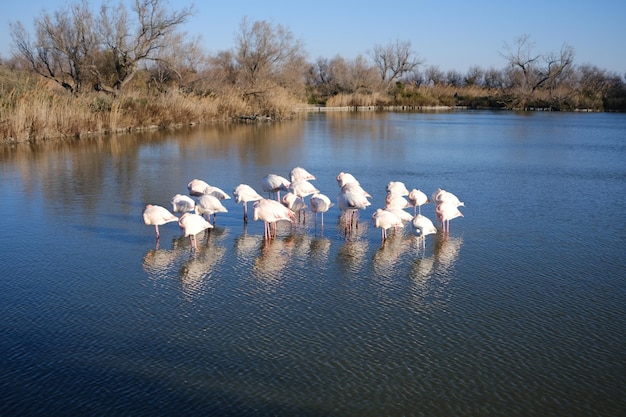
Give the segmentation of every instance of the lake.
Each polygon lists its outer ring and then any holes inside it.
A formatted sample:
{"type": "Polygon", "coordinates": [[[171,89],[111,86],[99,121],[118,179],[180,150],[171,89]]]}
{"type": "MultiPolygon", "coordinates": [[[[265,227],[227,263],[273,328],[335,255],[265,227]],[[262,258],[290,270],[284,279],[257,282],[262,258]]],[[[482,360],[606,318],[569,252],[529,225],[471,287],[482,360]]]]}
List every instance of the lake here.
{"type": "MultiPolygon", "coordinates": [[[[626,114],[474,112],[454,111],[437,113],[391,112],[310,113],[288,123],[228,124],[0,148],[0,216],[3,220],[0,242],[0,415],[395,416],[617,416],[625,411],[624,378],[626,367],[626,114]],[[247,183],[261,193],[261,178],[272,172],[286,177],[298,165],[317,177],[312,183],[336,204],[324,215],[324,228],[310,211],[298,223],[279,222],[276,239],[264,240],[262,221],[243,222],[243,205],[223,199],[228,213],[218,213],[214,229],[198,235],[199,248],[194,250],[175,222],[160,226],[161,238],[141,218],[146,203],[172,208],[170,201],[175,194],[187,194],[187,183],[197,177],[230,193],[237,184],[247,183]],[[463,200],[462,217],[451,220],[449,233],[426,236],[424,247],[408,226],[391,232],[384,243],[370,216],[385,204],[386,186],[392,180],[430,194],[441,187],[463,200]],[[346,234],[336,202],[338,172],[352,173],[372,196],[371,205],[359,213],[359,226],[346,234]]],[[[421,212],[436,223],[433,203],[422,205],[421,212]]]]}

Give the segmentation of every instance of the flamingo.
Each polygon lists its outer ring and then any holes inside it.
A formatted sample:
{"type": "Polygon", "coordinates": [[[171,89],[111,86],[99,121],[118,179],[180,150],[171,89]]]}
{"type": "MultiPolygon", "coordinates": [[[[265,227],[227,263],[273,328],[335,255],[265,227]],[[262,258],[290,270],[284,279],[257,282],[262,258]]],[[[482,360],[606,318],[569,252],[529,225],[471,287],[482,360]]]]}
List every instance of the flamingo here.
{"type": "Polygon", "coordinates": [[[183,213],[193,211],[195,207],[195,200],[194,200],[188,196],[180,194],[177,194],[172,198],[171,203],[173,207],[173,213],[179,212],[183,213]]]}
{"type": "Polygon", "coordinates": [[[341,188],[341,192],[344,193],[352,193],[361,194],[366,197],[368,198],[372,198],[372,196],[366,191],[362,188],[358,182],[351,182],[344,184],[341,188]]]}
{"type": "Polygon", "coordinates": [[[221,200],[227,199],[231,199],[231,197],[223,190],[215,186],[210,185],[204,190],[204,194],[212,195],[221,200]]]}
{"type": "Polygon", "coordinates": [[[430,201],[425,193],[420,190],[414,188],[409,192],[408,196],[408,200],[410,204],[414,207],[414,215],[421,214],[421,205],[425,204],[430,203],[430,201]]]}
{"type": "Polygon", "coordinates": [[[392,227],[396,228],[400,228],[404,227],[402,220],[396,215],[390,211],[384,210],[379,208],[373,213],[372,218],[373,223],[376,228],[381,228],[381,234],[383,243],[387,238],[387,230],[392,227]]]}
{"type": "Polygon", "coordinates": [[[413,217],[409,212],[408,212],[400,208],[395,208],[391,207],[393,208],[384,208],[384,210],[388,211],[394,214],[404,222],[412,221],[413,217]]]}
{"type": "Polygon", "coordinates": [[[193,249],[197,249],[197,244],[196,235],[203,231],[214,227],[200,215],[195,213],[188,212],[182,215],[178,221],[179,226],[183,231],[185,237],[189,237],[191,245],[193,249]]]}
{"type": "Polygon", "coordinates": [[[343,191],[346,186],[345,184],[341,191],[337,197],[337,205],[341,212],[345,214],[346,218],[349,222],[349,228],[351,228],[353,219],[358,222],[358,210],[362,210],[371,205],[365,194],[359,192],[343,191]]]}
{"type": "Polygon", "coordinates": [[[436,234],[437,230],[432,221],[428,218],[420,214],[414,216],[411,223],[413,232],[417,236],[423,237],[432,234],[436,234]]]}
{"type": "Polygon", "coordinates": [[[270,228],[273,223],[274,226],[274,231],[275,233],[276,222],[282,220],[293,222],[295,219],[295,213],[275,200],[262,198],[257,200],[256,200],[253,206],[253,220],[260,220],[264,221],[264,239],[269,240],[272,234],[270,228]]]}
{"type": "Polygon", "coordinates": [[[291,170],[290,175],[291,182],[293,182],[299,180],[314,180],[317,178],[302,167],[296,167],[291,170]]]}
{"type": "Polygon", "coordinates": [[[213,222],[215,225],[216,219],[216,212],[229,212],[226,208],[217,197],[212,194],[203,194],[199,199],[196,205],[195,210],[196,214],[205,215],[207,221],[210,221],[210,216],[213,215],[213,222]]]}
{"type": "Polygon", "coordinates": [[[326,195],[319,193],[315,193],[317,194],[312,195],[310,199],[310,204],[311,210],[315,215],[315,220],[317,223],[317,213],[321,213],[321,225],[323,229],[324,223],[324,213],[328,211],[330,207],[334,205],[326,195]]]}
{"type": "Polygon", "coordinates": [[[261,184],[263,191],[269,193],[276,193],[277,201],[280,201],[280,191],[287,191],[290,185],[290,181],[283,177],[279,175],[275,174],[269,174],[262,178],[261,184]]]}
{"type": "Polygon", "coordinates": [[[206,194],[210,194],[216,197],[221,200],[231,198],[226,192],[219,188],[214,186],[209,185],[208,183],[202,180],[194,179],[188,183],[187,187],[191,196],[199,197],[206,194]]]}
{"type": "Polygon", "coordinates": [[[319,191],[314,185],[307,180],[297,180],[292,182],[288,190],[292,192],[296,195],[303,198],[315,193],[318,193],[319,191]]]}
{"type": "Polygon", "coordinates": [[[248,221],[247,206],[248,201],[257,201],[264,198],[256,192],[252,187],[246,184],[240,184],[233,190],[233,194],[235,198],[235,201],[237,204],[242,203],[244,208],[244,222],[246,225],[248,221]]]}
{"type": "Polygon", "coordinates": [[[304,211],[307,207],[304,201],[303,197],[297,195],[290,191],[283,196],[282,200],[282,204],[289,209],[295,213],[299,213],[300,211],[304,211]]]}
{"type": "Polygon", "coordinates": [[[456,195],[452,193],[442,189],[437,189],[433,194],[433,201],[437,204],[444,203],[442,202],[447,202],[452,203],[456,207],[464,206],[464,202],[461,202],[456,195]]]}
{"type": "Polygon", "coordinates": [[[435,211],[438,219],[442,224],[442,228],[445,233],[449,233],[449,222],[453,219],[459,217],[464,217],[462,213],[459,210],[455,203],[448,201],[444,201],[436,206],[435,211]]]}
{"type": "Polygon", "coordinates": [[[341,172],[337,175],[336,179],[339,187],[340,188],[341,188],[346,184],[351,183],[355,183],[359,186],[359,183],[353,175],[349,173],[341,172]]]}
{"type": "Polygon", "coordinates": [[[404,209],[410,207],[409,201],[403,196],[399,195],[391,194],[386,195],[386,202],[385,209],[404,209]]]}
{"type": "Polygon", "coordinates": [[[387,184],[386,189],[387,193],[390,194],[398,195],[402,196],[406,196],[410,193],[409,192],[404,183],[399,181],[392,181],[387,184]]]}
{"type": "Polygon", "coordinates": [[[204,194],[204,190],[210,185],[208,183],[202,180],[198,179],[193,179],[188,183],[187,187],[191,196],[200,196],[204,194]]]}
{"type": "Polygon", "coordinates": [[[143,220],[146,225],[154,225],[156,233],[156,239],[160,239],[159,225],[163,225],[170,222],[178,221],[178,218],[165,208],[161,206],[148,204],[145,208],[143,212],[143,220]]]}
{"type": "Polygon", "coordinates": [[[420,214],[416,214],[411,223],[413,233],[422,241],[423,247],[425,247],[425,236],[432,234],[436,234],[437,230],[432,221],[428,218],[420,214]]]}

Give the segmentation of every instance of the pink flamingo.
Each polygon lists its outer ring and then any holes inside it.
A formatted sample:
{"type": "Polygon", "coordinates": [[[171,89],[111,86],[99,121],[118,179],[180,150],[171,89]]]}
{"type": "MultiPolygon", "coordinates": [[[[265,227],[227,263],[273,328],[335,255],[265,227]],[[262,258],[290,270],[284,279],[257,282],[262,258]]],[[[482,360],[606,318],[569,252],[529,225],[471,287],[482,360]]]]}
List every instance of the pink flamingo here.
{"type": "Polygon", "coordinates": [[[436,206],[435,211],[437,218],[442,225],[442,229],[444,233],[449,233],[449,222],[453,219],[459,217],[464,217],[463,215],[459,210],[455,203],[449,202],[444,201],[436,206]]]}
{"type": "Polygon", "coordinates": [[[321,213],[321,223],[322,229],[324,226],[324,213],[328,211],[330,207],[334,205],[326,195],[319,193],[315,193],[317,194],[312,195],[310,199],[310,204],[311,210],[315,215],[315,220],[317,223],[317,213],[321,213]]]}
{"type": "Polygon", "coordinates": [[[186,213],[181,216],[178,222],[179,226],[183,231],[185,237],[189,237],[192,249],[197,249],[197,242],[196,235],[203,231],[214,227],[200,215],[195,213],[186,213]]]}
{"type": "Polygon", "coordinates": [[[148,204],[145,208],[143,214],[143,220],[146,225],[154,225],[156,233],[156,239],[160,239],[159,226],[171,222],[178,221],[178,217],[172,214],[170,211],[163,207],[158,205],[152,205],[148,204]]]}
{"type": "Polygon", "coordinates": [[[259,194],[250,186],[246,184],[240,184],[234,189],[233,193],[235,200],[236,204],[242,203],[244,208],[244,223],[247,224],[248,218],[247,203],[250,201],[257,201],[264,198],[259,194]]]}
{"type": "Polygon", "coordinates": [[[275,174],[269,174],[262,178],[261,184],[263,191],[271,194],[275,192],[277,201],[280,201],[280,191],[287,191],[290,185],[290,181],[283,177],[279,175],[275,174]]]}
{"type": "Polygon", "coordinates": [[[408,200],[410,204],[414,209],[414,215],[421,214],[421,205],[425,204],[430,203],[430,201],[425,193],[420,190],[416,189],[412,189],[408,195],[408,200]]]}
{"type": "Polygon", "coordinates": [[[210,216],[213,215],[213,222],[215,225],[216,219],[216,213],[220,212],[224,213],[228,211],[218,198],[212,194],[203,194],[199,199],[197,205],[196,203],[195,212],[198,214],[206,216],[206,220],[210,222],[210,216]]]}
{"type": "Polygon", "coordinates": [[[372,218],[373,223],[376,228],[381,228],[381,234],[383,243],[387,238],[387,230],[390,228],[400,228],[404,227],[402,220],[395,214],[389,211],[385,210],[379,208],[373,213],[372,218]]]}
{"type": "Polygon", "coordinates": [[[267,240],[271,239],[272,235],[271,229],[271,225],[273,225],[274,231],[274,237],[276,234],[276,222],[282,220],[293,222],[295,219],[295,213],[275,200],[262,198],[254,202],[253,209],[253,220],[260,220],[264,221],[264,238],[267,240]]]}
{"type": "Polygon", "coordinates": [[[290,174],[290,178],[291,182],[293,182],[299,180],[307,180],[307,181],[316,179],[316,177],[303,168],[301,167],[296,167],[291,170],[290,174]]]}
{"type": "Polygon", "coordinates": [[[193,211],[195,207],[195,200],[188,196],[181,194],[177,194],[172,198],[171,203],[173,207],[173,213],[179,212],[183,213],[193,211]]]}

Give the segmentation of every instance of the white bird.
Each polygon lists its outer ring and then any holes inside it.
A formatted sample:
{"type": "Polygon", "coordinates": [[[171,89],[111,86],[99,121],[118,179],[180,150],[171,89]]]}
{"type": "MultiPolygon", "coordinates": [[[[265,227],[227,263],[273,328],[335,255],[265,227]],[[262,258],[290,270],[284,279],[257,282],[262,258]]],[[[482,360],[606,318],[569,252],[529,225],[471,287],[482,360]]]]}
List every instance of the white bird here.
{"type": "Polygon", "coordinates": [[[341,192],[344,193],[348,193],[348,192],[352,193],[361,194],[366,197],[368,198],[372,198],[372,196],[365,190],[363,188],[358,182],[354,183],[355,182],[351,182],[344,184],[341,188],[341,192]]]}
{"type": "Polygon", "coordinates": [[[199,179],[193,179],[188,183],[187,187],[190,195],[198,197],[206,194],[210,194],[216,197],[221,200],[231,198],[226,192],[219,188],[211,185],[204,181],[199,179]]]}
{"type": "Polygon", "coordinates": [[[213,224],[216,220],[216,213],[220,212],[224,213],[229,211],[226,208],[217,197],[211,194],[203,194],[199,199],[196,205],[195,210],[196,214],[205,215],[207,221],[210,221],[210,216],[213,215],[213,224]]]}
{"type": "Polygon", "coordinates": [[[412,189],[408,195],[408,200],[410,205],[414,207],[414,215],[421,214],[421,205],[425,204],[430,203],[430,201],[425,193],[420,190],[416,189],[412,189]]]}
{"type": "Polygon", "coordinates": [[[272,235],[270,227],[273,223],[275,229],[277,221],[284,220],[292,222],[295,220],[295,215],[292,211],[275,200],[262,198],[254,202],[253,209],[253,220],[260,220],[264,221],[264,236],[268,241],[272,235]]]}
{"type": "Polygon", "coordinates": [[[205,193],[204,192],[204,191],[209,185],[208,183],[202,180],[198,179],[193,179],[188,183],[187,187],[189,191],[189,194],[193,196],[200,196],[205,193]]]}
{"type": "Polygon", "coordinates": [[[248,223],[247,204],[250,201],[258,201],[264,198],[259,194],[250,186],[246,184],[240,184],[233,190],[233,194],[235,198],[235,201],[237,204],[242,203],[244,208],[244,223],[248,223]]]}
{"type": "Polygon", "coordinates": [[[410,207],[409,201],[403,196],[394,194],[387,194],[385,202],[385,209],[404,209],[410,207]]]}
{"type": "Polygon", "coordinates": [[[359,186],[359,183],[357,179],[351,174],[350,173],[340,172],[337,176],[336,178],[339,188],[341,188],[346,184],[351,183],[355,183],[359,186]]]}
{"type": "Polygon", "coordinates": [[[387,184],[386,189],[387,193],[390,194],[398,195],[402,196],[406,196],[410,193],[409,192],[404,183],[399,181],[392,181],[387,184]]]}
{"type": "Polygon", "coordinates": [[[436,234],[437,230],[432,221],[428,218],[420,214],[418,214],[413,218],[411,223],[414,234],[419,237],[424,237],[431,234],[436,234]]]}
{"type": "Polygon", "coordinates": [[[197,244],[196,235],[203,231],[214,227],[200,215],[195,213],[184,213],[180,218],[178,222],[179,226],[184,232],[184,236],[190,238],[191,245],[193,249],[197,249],[197,244]]]}
{"type": "Polygon", "coordinates": [[[297,195],[290,191],[285,194],[282,199],[282,204],[293,212],[298,214],[302,211],[304,211],[307,207],[304,201],[303,197],[297,195]]]}
{"type": "Polygon", "coordinates": [[[274,193],[276,194],[277,201],[280,201],[280,191],[287,191],[290,185],[290,181],[287,179],[279,175],[271,173],[267,175],[262,179],[261,183],[263,191],[271,194],[274,193]]]}
{"type": "Polygon", "coordinates": [[[204,189],[203,194],[213,195],[214,196],[220,200],[229,199],[231,199],[230,195],[223,190],[218,187],[209,185],[209,186],[204,189]]]}
{"type": "Polygon", "coordinates": [[[413,233],[420,239],[422,243],[422,247],[425,248],[425,240],[426,236],[432,234],[436,234],[437,230],[436,228],[430,219],[420,214],[416,214],[411,223],[413,233]]]}
{"type": "Polygon", "coordinates": [[[309,202],[312,212],[315,213],[315,220],[317,223],[317,213],[321,213],[321,225],[323,229],[324,223],[324,213],[328,211],[330,207],[334,205],[326,195],[319,193],[315,193],[317,194],[312,195],[309,202]]]}
{"type": "Polygon", "coordinates": [[[444,233],[449,233],[449,222],[453,219],[459,217],[464,217],[462,213],[459,210],[455,203],[449,201],[445,201],[435,206],[435,212],[437,216],[438,221],[441,222],[444,233]]]}
{"type": "Polygon", "coordinates": [[[183,213],[193,211],[195,207],[195,201],[190,196],[179,194],[177,194],[172,198],[171,202],[173,209],[173,213],[179,212],[183,213]]]}
{"type": "Polygon", "coordinates": [[[373,214],[372,217],[372,221],[375,227],[381,228],[381,235],[383,241],[387,239],[387,230],[390,228],[400,228],[404,227],[402,220],[396,215],[389,211],[378,208],[373,214]]]}
{"type": "Polygon", "coordinates": [[[293,182],[299,180],[314,180],[317,178],[302,167],[296,167],[291,170],[290,174],[290,178],[291,182],[293,182]]]}
{"type": "Polygon", "coordinates": [[[297,180],[290,183],[289,191],[298,196],[304,198],[312,194],[320,192],[312,183],[307,180],[297,180]]]}
{"type": "Polygon", "coordinates": [[[433,200],[437,205],[444,202],[448,202],[452,204],[456,207],[464,206],[464,202],[461,202],[456,195],[452,193],[442,189],[437,189],[433,194],[433,200]]]}
{"type": "Polygon", "coordinates": [[[408,212],[402,209],[398,208],[386,208],[383,210],[389,211],[396,215],[398,217],[404,222],[408,222],[412,220],[413,216],[408,212]]]}
{"type": "MultiPolygon", "coordinates": [[[[365,194],[360,192],[353,192],[349,191],[345,192],[341,191],[337,197],[337,206],[344,215],[348,228],[351,229],[353,221],[358,222],[358,211],[362,210],[371,205],[365,194]]],[[[346,187],[347,183],[342,189],[346,187]]]]}
{"type": "Polygon", "coordinates": [[[160,239],[159,226],[171,222],[178,221],[178,217],[172,214],[170,211],[163,207],[158,205],[152,205],[148,204],[145,208],[143,214],[143,220],[146,225],[154,225],[156,232],[156,238],[160,239]]]}

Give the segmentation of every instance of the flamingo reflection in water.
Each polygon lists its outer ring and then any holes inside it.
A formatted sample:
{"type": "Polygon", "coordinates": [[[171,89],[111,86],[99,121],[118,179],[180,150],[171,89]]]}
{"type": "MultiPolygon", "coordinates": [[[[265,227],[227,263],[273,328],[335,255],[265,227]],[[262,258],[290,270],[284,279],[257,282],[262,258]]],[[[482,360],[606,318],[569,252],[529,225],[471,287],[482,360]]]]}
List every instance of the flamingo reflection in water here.
{"type": "Polygon", "coordinates": [[[419,309],[432,308],[440,305],[446,301],[448,294],[444,289],[455,275],[453,271],[454,264],[458,260],[463,242],[463,238],[451,238],[443,234],[437,234],[432,236],[434,237],[434,242],[432,255],[425,257],[418,257],[414,259],[411,269],[412,285],[411,291],[415,302],[415,307],[419,309]]]}
{"type": "Polygon", "coordinates": [[[201,250],[195,252],[193,257],[191,257],[180,267],[179,274],[181,281],[183,293],[188,296],[196,296],[206,292],[206,285],[211,282],[211,278],[215,269],[222,261],[227,251],[225,247],[215,244],[208,244],[203,246],[201,250]]]}
{"type": "Polygon", "coordinates": [[[260,249],[254,263],[252,270],[256,277],[266,283],[270,283],[275,284],[281,281],[283,276],[283,272],[291,262],[291,253],[294,247],[282,239],[264,239],[261,243],[260,249]]]}

